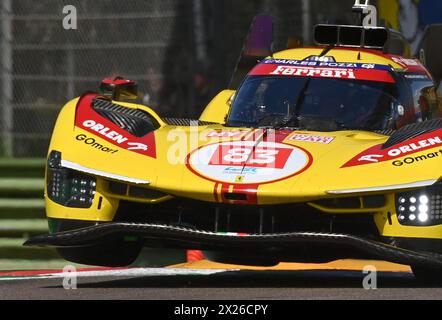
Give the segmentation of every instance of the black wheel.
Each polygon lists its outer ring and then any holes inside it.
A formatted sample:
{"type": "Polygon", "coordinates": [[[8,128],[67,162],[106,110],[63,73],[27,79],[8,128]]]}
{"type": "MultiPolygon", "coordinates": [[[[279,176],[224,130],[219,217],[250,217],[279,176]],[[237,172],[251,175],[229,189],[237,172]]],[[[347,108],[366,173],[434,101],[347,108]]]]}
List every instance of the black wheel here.
{"type": "Polygon", "coordinates": [[[438,286],[442,285],[442,267],[430,267],[422,265],[412,265],[411,268],[414,275],[417,280],[422,283],[428,285],[438,285],[438,286]]]}
{"type": "Polygon", "coordinates": [[[142,246],[140,242],[126,242],[121,241],[115,242],[84,247],[66,248],[57,248],[58,254],[66,260],[76,263],[89,265],[113,267],[127,266],[134,262],[140,253],[142,246]]]}

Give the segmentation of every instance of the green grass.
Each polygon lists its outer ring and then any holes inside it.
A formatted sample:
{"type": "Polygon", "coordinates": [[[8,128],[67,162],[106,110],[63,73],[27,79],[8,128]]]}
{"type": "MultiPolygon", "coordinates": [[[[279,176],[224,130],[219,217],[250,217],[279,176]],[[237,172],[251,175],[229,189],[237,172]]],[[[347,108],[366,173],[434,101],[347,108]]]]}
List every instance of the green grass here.
{"type": "Polygon", "coordinates": [[[40,199],[12,198],[0,198],[0,224],[2,219],[45,219],[45,206],[44,199],[40,199]]]}
{"type": "Polygon", "coordinates": [[[48,232],[48,225],[46,219],[0,219],[0,237],[19,237],[21,238],[28,237],[32,235],[42,234],[48,232]]]}
{"type": "Polygon", "coordinates": [[[17,209],[40,209],[44,208],[45,204],[44,199],[14,198],[0,198],[0,210],[17,209]]]}
{"type": "Polygon", "coordinates": [[[3,271],[28,270],[58,269],[62,269],[68,265],[72,265],[78,268],[85,268],[90,266],[83,265],[72,263],[62,259],[38,260],[16,259],[0,259],[0,270],[3,271]]]}
{"type": "Polygon", "coordinates": [[[16,178],[21,177],[26,178],[35,177],[42,178],[44,175],[45,159],[10,159],[0,158],[0,177],[9,177],[16,178]]]}
{"type": "Polygon", "coordinates": [[[24,238],[0,238],[0,257],[8,259],[27,259],[31,260],[60,259],[54,248],[25,247],[23,244],[26,239],[24,238]]]}
{"type": "Polygon", "coordinates": [[[0,194],[5,195],[20,195],[24,194],[29,195],[39,195],[42,199],[44,190],[44,179],[40,178],[20,178],[22,179],[14,178],[0,178],[0,194]]]}

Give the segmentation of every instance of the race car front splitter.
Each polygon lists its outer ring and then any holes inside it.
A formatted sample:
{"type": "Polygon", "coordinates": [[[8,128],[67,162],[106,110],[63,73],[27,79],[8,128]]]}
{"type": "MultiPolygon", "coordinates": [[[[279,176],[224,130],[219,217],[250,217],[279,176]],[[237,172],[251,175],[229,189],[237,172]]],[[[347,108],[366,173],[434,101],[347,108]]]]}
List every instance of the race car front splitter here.
{"type": "Polygon", "coordinates": [[[422,264],[442,267],[442,255],[425,252],[407,250],[402,248],[352,235],[332,233],[299,232],[271,234],[251,234],[217,233],[166,225],[149,224],[141,223],[109,222],[73,230],[52,234],[36,236],[29,239],[24,245],[31,246],[76,247],[93,245],[124,236],[134,236],[145,239],[178,244],[182,248],[187,246],[191,248],[196,245],[210,250],[228,248],[259,250],[270,255],[269,248],[288,248],[303,245],[320,245],[351,248],[365,253],[379,259],[407,265],[422,264]]]}

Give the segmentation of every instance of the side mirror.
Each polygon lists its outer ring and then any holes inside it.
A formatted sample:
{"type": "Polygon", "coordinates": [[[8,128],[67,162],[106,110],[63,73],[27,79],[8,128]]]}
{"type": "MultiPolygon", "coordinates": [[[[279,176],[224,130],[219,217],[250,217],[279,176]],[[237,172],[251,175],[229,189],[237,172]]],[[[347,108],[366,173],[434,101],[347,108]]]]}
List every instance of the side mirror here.
{"type": "Polygon", "coordinates": [[[128,99],[136,99],[139,97],[138,92],[138,88],[137,84],[133,81],[124,79],[122,77],[118,77],[114,79],[105,79],[101,82],[100,89],[101,93],[106,96],[111,96],[112,100],[119,101],[123,98],[128,99]]]}

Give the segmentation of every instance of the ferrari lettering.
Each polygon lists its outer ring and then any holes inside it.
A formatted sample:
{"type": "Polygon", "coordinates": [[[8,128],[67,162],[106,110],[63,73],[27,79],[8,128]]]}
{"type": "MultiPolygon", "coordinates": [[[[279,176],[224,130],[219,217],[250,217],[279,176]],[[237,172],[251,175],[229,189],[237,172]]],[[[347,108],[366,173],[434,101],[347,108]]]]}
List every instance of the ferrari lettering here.
{"type": "Polygon", "coordinates": [[[414,152],[414,151],[434,146],[437,146],[442,145],[442,140],[441,138],[436,136],[436,137],[423,140],[421,140],[415,143],[411,143],[407,145],[396,148],[389,151],[388,150],[388,155],[392,157],[396,157],[405,154],[414,152]]]}
{"type": "Polygon", "coordinates": [[[352,79],[356,79],[353,69],[343,69],[321,68],[316,68],[285,66],[277,66],[275,70],[269,73],[272,75],[300,76],[313,77],[320,77],[337,78],[352,79]]]}
{"type": "Polygon", "coordinates": [[[102,124],[95,122],[97,121],[91,120],[87,120],[82,123],[84,127],[89,128],[94,131],[118,143],[118,144],[122,144],[129,139],[125,137],[119,133],[110,129],[102,124]]]}

